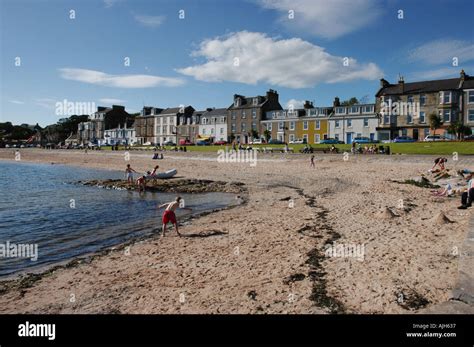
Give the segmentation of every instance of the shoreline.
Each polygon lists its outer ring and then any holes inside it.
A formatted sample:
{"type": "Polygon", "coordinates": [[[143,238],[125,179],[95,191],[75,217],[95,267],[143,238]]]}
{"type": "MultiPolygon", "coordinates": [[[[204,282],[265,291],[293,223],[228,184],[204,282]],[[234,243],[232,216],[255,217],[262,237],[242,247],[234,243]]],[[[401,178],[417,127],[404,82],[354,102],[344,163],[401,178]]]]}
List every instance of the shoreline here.
{"type": "MultiPolygon", "coordinates": [[[[133,257],[124,257],[120,251],[113,251],[87,263],[77,264],[72,268],[60,269],[36,281],[20,295],[14,291],[0,295],[1,312],[13,312],[14,307],[21,312],[66,313],[303,313],[395,313],[418,312],[417,306],[404,308],[397,303],[397,294],[404,293],[409,299],[410,289],[429,302],[425,309],[448,300],[457,277],[457,258],[449,256],[449,248],[461,245],[467,233],[468,213],[460,214],[455,208],[458,199],[434,201],[426,188],[390,183],[388,179],[402,180],[410,178],[431,162],[408,156],[389,156],[380,161],[367,156],[351,158],[348,163],[343,162],[341,156],[316,155],[317,170],[310,170],[306,156],[298,155],[279,162],[259,162],[257,167],[168,158],[158,163],[166,169],[176,166],[184,178],[242,182],[248,190],[248,201],[230,210],[212,213],[182,228],[184,232],[197,233],[216,228],[228,234],[182,240],[171,236],[165,240],[147,239],[132,246],[133,257]],[[336,243],[366,243],[366,259],[362,262],[348,258],[329,258],[320,253],[332,235],[336,243]],[[400,196],[415,206],[401,218],[388,219],[378,213],[386,206],[394,209],[400,196]],[[427,221],[436,216],[441,209],[456,223],[432,227],[427,221]],[[70,291],[79,292],[82,301],[75,304],[61,302],[70,291]],[[186,293],[186,304],[179,303],[180,292],[186,293]],[[294,208],[288,208],[289,200],[294,201],[294,208]],[[52,297],[45,295],[54,290],[52,297]]],[[[119,156],[102,152],[95,155],[56,151],[24,150],[24,161],[62,163],[115,170],[124,165],[119,156]]],[[[131,165],[143,171],[156,161],[131,153],[131,165]]],[[[474,165],[474,158],[461,158],[465,166],[474,165]]],[[[9,158],[7,151],[0,151],[0,160],[9,158]]]]}

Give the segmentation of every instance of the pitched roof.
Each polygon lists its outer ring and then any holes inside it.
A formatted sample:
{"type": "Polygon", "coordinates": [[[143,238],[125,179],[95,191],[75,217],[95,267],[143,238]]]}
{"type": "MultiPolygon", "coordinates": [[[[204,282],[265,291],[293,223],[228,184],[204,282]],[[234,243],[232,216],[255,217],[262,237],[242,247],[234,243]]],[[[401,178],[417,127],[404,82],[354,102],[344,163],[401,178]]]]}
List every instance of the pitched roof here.
{"type": "Polygon", "coordinates": [[[462,88],[474,88],[474,77],[466,75],[463,83],[460,78],[456,78],[436,80],[415,82],[406,83],[388,84],[387,86],[380,88],[376,95],[378,96],[385,95],[391,95],[412,94],[430,92],[434,92],[446,90],[454,90],[462,88]]]}
{"type": "Polygon", "coordinates": [[[207,116],[216,116],[227,115],[227,108],[219,108],[217,109],[212,109],[211,111],[207,111],[202,115],[207,116]]]}

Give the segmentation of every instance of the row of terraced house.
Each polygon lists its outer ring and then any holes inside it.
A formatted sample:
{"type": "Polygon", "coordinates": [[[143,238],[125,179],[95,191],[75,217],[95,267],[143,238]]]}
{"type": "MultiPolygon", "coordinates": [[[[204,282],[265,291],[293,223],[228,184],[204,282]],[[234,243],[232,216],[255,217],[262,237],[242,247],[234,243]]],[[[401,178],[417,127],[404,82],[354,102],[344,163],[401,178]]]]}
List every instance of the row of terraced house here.
{"type": "Polygon", "coordinates": [[[390,83],[382,78],[380,82],[380,87],[375,96],[375,103],[344,106],[336,96],[331,106],[316,106],[307,100],[302,108],[283,109],[279,101],[279,94],[271,88],[265,95],[251,97],[235,94],[230,106],[223,108],[209,108],[205,110],[195,110],[192,106],[184,105],[170,108],[144,107],[131,125],[132,119],[123,106],[101,107],[85,122],[79,124],[77,133],[73,139],[78,143],[160,145],[169,142],[178,143],[195,143],[200,140],[213,142],[222,141],[245,144],[251,142],[256,138],[269,138],[287,142],[302,140],[309,144],[315,144],[326,138],[335,138],[350,144],[355,137],[367,137],[373,140],[392,140],[398,136],[409,136],[422,141],[430,132],[429,117],[433,114],[439,115],[443,122],[436,133],[450,138],[454,135],[448,133],[449,125],[460,122],[474,130],[474,78],[461,71],[459,78],[405,83],[402,78],[396,83],[390,83]],[[407,108],[397,107],[396,104],[415,105],[407,108]]]}

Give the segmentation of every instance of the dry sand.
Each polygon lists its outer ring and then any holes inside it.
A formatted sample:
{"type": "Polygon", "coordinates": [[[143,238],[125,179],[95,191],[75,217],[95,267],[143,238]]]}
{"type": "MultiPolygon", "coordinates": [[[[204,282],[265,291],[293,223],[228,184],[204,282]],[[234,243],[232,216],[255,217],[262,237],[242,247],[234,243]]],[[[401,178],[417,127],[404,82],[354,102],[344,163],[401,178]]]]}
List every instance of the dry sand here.
{"type": "MultiPolygon", "coordinates": [[[[0,313],[317,313],[336,312],[359,313],[405,313],[448,300],[457,275],[459,258],[453,250],[460,247],[466,235],[469,216],[472,210],[458,211],[459,198],[433,198],[429,189],[395,183],[389,180],[406,180],[431,167],[432,158],[419,156],[351,156],[347,162],[339,155],[316,154],[316,170],[309,167],[309,156],[274,154],[260,155],[257,167],[244,163],[218,163],[216,154],[190,153],[165,153],[165,159],[159,162],[162,169],[177,168],[181,177],[243,182],[248,190],[248,204],[204,216],[181,228],[182,233],[201,237],[177,237],[174,233],[133,244],[128,251],[118,248],[84,263],[55,271],[29,285],[0,293],[0,313]],[[365,245],[364,260],[353,257],[324,257],[326,242],[342,245],[365,245]],[[452,223],[440,216],[441,211],[452,223]]],[[[126,163],[122,152],[32,150],[22,150],[22,160],[29,161],[123,170],[126,163]]],[[[150,153],[131,151],[130,161],[135,170],[146,171],[155,165],[150,153]]],[[[457,167],[474,167],[473,158],[461,158],[457,167]]],[[[0,150],[0,159],[14,160],[13,150],[0,150]]]]}

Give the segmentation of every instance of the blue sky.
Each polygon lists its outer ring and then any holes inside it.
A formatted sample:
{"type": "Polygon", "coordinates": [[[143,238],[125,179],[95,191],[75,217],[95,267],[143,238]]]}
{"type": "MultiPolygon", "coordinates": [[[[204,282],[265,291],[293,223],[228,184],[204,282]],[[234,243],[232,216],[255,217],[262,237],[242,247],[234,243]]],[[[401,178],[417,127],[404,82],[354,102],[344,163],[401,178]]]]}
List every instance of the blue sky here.
{"type": "Polygon", "coordinates": [[[142,106],[171,107],[183,104],[199,109],[230,106],[234,93],[251,96],[264,94],[270,88],[279,91],[282,107],[290,102],[297,106],[303,100],[310,100],[320,106],[330,106],[335,96],[345,99],[354,96],[373,101],[381,77],[395,82],[400,72],[405,77],[405,81],[457,77],[463,67],[468,74],[474,74],[474,29],[473,24],[474,0],[358,0],[198,0],[179,1],[101,0],[0,0],[1,24],[0,62],[1,74],[1,121],[47,125],[55,122],[63,116],[55,114],[55,104],[66,99],[71,102],[87,102],[107,106],[113,103],[122,104],[131,112],[139,111],[142,106]],[[15,57],[21,58],[21,66],[15,66],[15,57]],[[459,66],[453,66],[453,57],[458,57],[459,66]],[[130,67],[123,64],[126,57],[130,57],[130,67]],[[70,18],[70,10],[75,10],[75,19],[70,18]],[[184,10],[184,19],[179,18],[180,10],[184,10]],[[403,10],[403,19],[399,19],[399,10],[403,10]]]}

